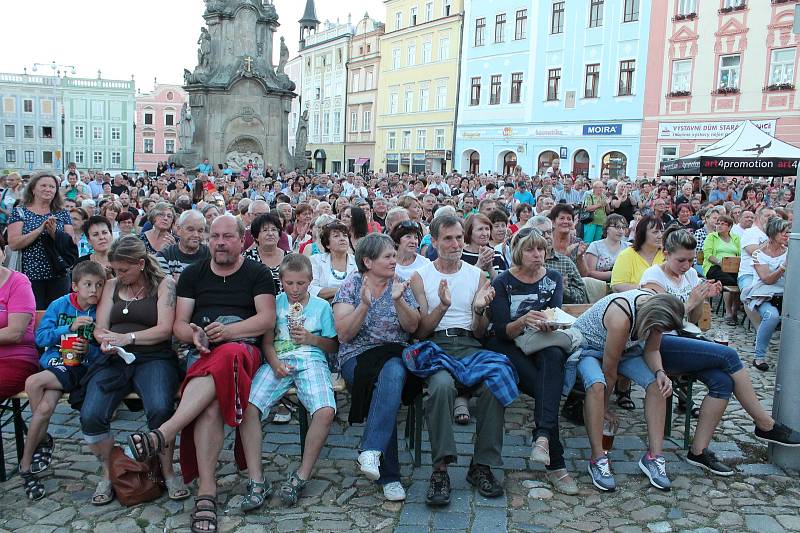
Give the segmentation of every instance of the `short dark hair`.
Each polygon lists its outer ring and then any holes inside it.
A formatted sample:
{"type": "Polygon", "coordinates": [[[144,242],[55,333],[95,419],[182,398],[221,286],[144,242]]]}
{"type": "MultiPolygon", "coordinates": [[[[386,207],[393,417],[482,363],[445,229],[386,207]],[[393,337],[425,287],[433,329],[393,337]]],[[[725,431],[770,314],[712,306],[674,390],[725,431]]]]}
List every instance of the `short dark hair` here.
{"type": "Polygon", "coordinates": [[[256,217],[251,223],[250,230],[254,239],[257,240],[262,229],[265,225],[270,224],[277,228],[279,235],[283,230],[283,222],[281,218],[275,214],[271,213],[266,213],[256,217]]]}
{"type": "Polygon", "coordinates": [[[95,215],[88,218],[83,225],[83,229],[84,235],[88,238],[90,228],[95,225],[105,225],[108,229],[109,233],[113,232],[112,224],[105,216],[95,215]]]}
{"type": "Polygon", "coordinates": [[[421,228],[418,223],[410,220],[405,220],[396,225],[393,229],[390,235],[396,245],[399,245],[401,238],[408,234],[415,234],[421,242],[422,237],[423,237],[421,228]]]}
{"type": "Polygon", "coordinates": [[[78,263],[72,268],[71,275],[71,279],[73,283],[78,283],[83,278],[90,275],[95,276],[105,281],[106,279],[106,270],[104,266],[97,262],[90,260],[82,261],[78,263]]]}
{"type": "Polygon", "coordinates": [[[347,226],[337,220],[323,226],[320,232],[320,243],[325,251],[329,252],[330,238],[331,232],[338,231],[349,237],[349,232],[347,226]]]}
{"type": "Polygon", "coordinates": [[[281,278],[288,272],[299,272],[306,273],[311,280],[313,277],[313,269],[309,258],[302,254],[292,253],[285,256],[279,266],[279,275],[281,278]]]}
{"type": "Polygon", "coordinates": [[[568,213],[574,220],[575,214],[574,208],[570,205],[565,203],[558,203],[551,208],[548,217],[551,221],[555,221],[561,213],[568,213]]]}
{"type": "Polygon", "coordinates": [[[508,223],[509,219],[508,215],[504,211],[499,209],[495,209],[487,216],[492,224],[499,222],[508,223]]]}
{"type": "Polygon", "coordinates": [[[634,251],[640,251],[646,240],[648,230],[652,228],[663,230],[664,225],[661,219],[650,215],[641,218],[636,227],[633,246],[634,251]]]}

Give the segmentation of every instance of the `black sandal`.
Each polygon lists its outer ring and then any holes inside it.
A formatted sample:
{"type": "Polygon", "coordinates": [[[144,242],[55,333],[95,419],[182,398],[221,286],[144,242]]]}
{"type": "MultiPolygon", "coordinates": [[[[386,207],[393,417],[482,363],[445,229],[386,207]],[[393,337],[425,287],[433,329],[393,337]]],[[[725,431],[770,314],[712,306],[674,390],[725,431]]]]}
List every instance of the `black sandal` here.
{"type": "Polygon", "coordinates": [[[148,432],[135,432],[128,436],[127,441],[131,452],[137,462],[145,462],[155,457],[163,452],[167,447],[167,442],[162,432],[158,429],[154,429],[148,432]],[[150,434],[156,435],[156,445],[154,446],[150,438],[150,434]],[[134,440],[135,436],[139,438],[138,442],[134,440]]]}
{"type": "Polygon", "coordinates": [[[281,483],[280,488],[280,497],[283,503],[288,506],[293,506],[297,504],[300,495],[303,491],[308,483],[308,480],[303,480],[298,476],[297,471],[293,471],[286,480],[281,483]]]}
{"type": "Polygon", "coordinates": [[[48,433],[45,440],[40,442],[33,454],[31,464],[29,471],[32,474],[38,474],[43,472],[48,469],[52,461],[52,457],[54,449],[54,438],[48,433]]]}
{"type": "Polygon", "coordinates": [[[45,490],[43,485],[36,475],[30,471],[20,471],[20,475],[23,481],[23,486],[27,496],[30,500],[35,501],[42,499],[45,495],[45,490]]]}
{"type": "Polygon", "coordinates": [[[637,407],[631,398],[631,391],[630,389],[626,391],[616,391],[617,398],[616,402],[619,407],[626,410],[632,411],[637,407]]]}
{"type": "Polygon", "coordinates": [[[765,372],[769,370],[769,364],[768,364],[763,360],[762,359],[760,363],[757,363],[758,359],[753,359],[752,366],[759,370],[760,371],[765,372]]]}
{"type": "MultiPolygon", "coordinates": [[[[676,413],[681,414],[686,414],[686,403],[683,398],[679,398],[679,399],[675,408],[676,413]]],[[[691,410],[691,417],[695,419],[699,418],[700,414],[700,410],[699,407],[693,407],[691,410]]]]}
{"type": "Polygon", "coordinates": [[[193,533],[202,533],[217,532],[217,505],[216,496],[208,496],[199,496],[195,498],[195,511],[191,513],[191,519],[190,528],[193,533]],[[211,503],[210,507],[205,506],[201,508],[199,505],[203,500],[211,503]],[[199,523],[208,523],[208,529],[199,529],[199,523]],[[198,516],[199,513],[206,513],[213,514],[213,516],[198,516]]]}

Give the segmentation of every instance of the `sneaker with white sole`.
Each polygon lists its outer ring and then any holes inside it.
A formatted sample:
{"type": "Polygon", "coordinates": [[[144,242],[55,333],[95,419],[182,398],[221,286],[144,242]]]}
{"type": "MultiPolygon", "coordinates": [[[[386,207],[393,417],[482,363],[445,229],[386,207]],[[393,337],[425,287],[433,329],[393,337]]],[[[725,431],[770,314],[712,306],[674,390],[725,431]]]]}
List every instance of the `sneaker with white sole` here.
{"type": "Polygon", "coordinates": [[[671,482],[666,472],[666,461],[662,455],[651,457],[649,452],[643,455],[638,464],[643,473],[647,476],[651,484],[655,487],[661,490],[670,490],[671,486],[671,482]]]}
{"type": "Polygon", "coordinates": [[[590,474],[592,482],[596,487],[602,491],[607,491],[611,492],[616,490],[616,485],[614,477],[611,471],[610,464],[608,458],[604,456],[596,460],[589,460],[588,465],[588,470],[590,474]]]}
{"type": "Polygon", "coordinates": [[[379,469],[381,452],[374,450],[365,450],[358,455],[358,463],[360,471],[365,475],[368,480],[375,481],[380,478],[380,473],[379,469]]]}
{"type": "Polygon", "coordinates": [[[391,482],[383,485],[383,491],[385,498],[389,501],[404,501],[406,498],[406,493],[403,487],[400,482],[391,482]]]}

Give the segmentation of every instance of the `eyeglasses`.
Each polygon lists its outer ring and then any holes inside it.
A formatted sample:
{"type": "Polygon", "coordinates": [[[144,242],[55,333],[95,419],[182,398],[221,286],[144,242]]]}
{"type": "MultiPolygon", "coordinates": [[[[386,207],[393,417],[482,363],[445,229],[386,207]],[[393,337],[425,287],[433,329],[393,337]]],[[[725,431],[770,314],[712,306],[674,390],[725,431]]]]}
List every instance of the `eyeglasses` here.
{"type": "Polygon", "coordinates": [[[623,225],[613,225],[612,228],[624,231],[628,229],[628,227],[623,225]]]}

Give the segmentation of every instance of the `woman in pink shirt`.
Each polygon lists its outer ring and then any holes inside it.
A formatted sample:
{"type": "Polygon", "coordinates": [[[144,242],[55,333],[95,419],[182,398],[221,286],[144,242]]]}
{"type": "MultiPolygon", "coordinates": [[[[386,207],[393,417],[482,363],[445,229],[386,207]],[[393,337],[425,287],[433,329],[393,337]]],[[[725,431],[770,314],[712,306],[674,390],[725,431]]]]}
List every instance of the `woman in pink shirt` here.
{"type": "MultiPolygon", "coordinates": [[[[29,279],[23,274],[0,266],[0,399],[8,398],[24,390],[25,381],[31,375],[39,371],[38,356],[34,335],[34,326],[36,310],[35,300],[29,279]]],[[[0,236],[0,265],[5,258],[4,250],[5,243],[0,236]]]]}

